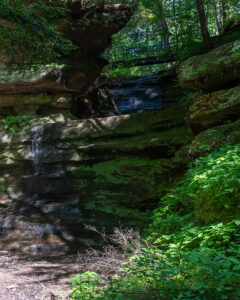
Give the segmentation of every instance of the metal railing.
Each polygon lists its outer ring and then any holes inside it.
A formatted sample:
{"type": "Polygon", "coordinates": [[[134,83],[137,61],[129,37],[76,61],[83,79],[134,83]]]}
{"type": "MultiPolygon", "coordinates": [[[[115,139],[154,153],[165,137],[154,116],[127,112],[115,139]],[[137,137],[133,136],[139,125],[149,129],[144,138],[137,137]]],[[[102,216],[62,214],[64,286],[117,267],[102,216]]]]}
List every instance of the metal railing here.
{"type": "Polygon", "coordinates": [[[120,62],[130,61],[138,59],[159,58],[170,57],[168,56],[173,56],[176,54],[176,50],[175,43],[167,41],[159,41],[161,42],[149,43],[143,43],[135,45],[127,46],[122,46],[116,47],[109,49],[105,52],[104,56],[109,62],[111,61],[115,63],[120,62]]]}
{"type": "MultiPolygon", "coordinates": [[[[135,0],[104,0],[104,4],[108,4],[106,3],[113,4],[122,4],[131,5],[135,3],[137,1],[135,0]]],[[[86,7],[93,5],[99,4],[103,2],[100,0],[81,0],[81,3],[83,8],[86,7]]]]}

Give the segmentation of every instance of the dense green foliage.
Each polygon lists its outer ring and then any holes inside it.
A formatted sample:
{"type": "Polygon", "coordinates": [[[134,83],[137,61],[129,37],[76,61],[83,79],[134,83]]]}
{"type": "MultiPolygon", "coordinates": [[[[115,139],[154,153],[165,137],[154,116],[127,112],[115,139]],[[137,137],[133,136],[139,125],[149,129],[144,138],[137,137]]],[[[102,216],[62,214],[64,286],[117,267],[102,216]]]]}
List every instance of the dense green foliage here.
{"type": "MultiPolygon", "coordinates": [[[[152,221],[145,233],[145,245],[140,254],[131,257],[123,265],[118,275],[106,279],[93,272],[80,273],[71,281],[74,287],[71,298],[84,300],[91,299],[127,300],[142,299],[200,299],[240,299],[240,204],[239,200],[240,188],[240,144],[225,146],[209,155],[199,159],[190,166],[179,186],[170,191],[167,195],[160,199],[159,206],[152,214],[152,221]]],[[[40,0],[28,5],[22,0],[3,0],[0,4],[0,29],[1,57],[11,56],[13,65],[19,64],[28,65],[53,62],[62,54],[68,53],[75,48],[73,44],[62,36],[56,25],[56,19],[67,16],[67,6],[47,4],[40,0]]],[[[125,29],[114,37],[113,42],[114,46],[165,40],[173,43],[177,50],[177,60],[182,60],[194,54],[205,51],[206,47],[196,1],[188,0],[177,1],[173,0],[142,0],[139,4],[138,10],[125,29]]],[[[232,19],[239,16],[240,5],[238,0],[205,0],[204,5],[207,22],[206,29],[212,37],[211,43],[214,47],[222,42],[213,36],[223,34],[223,29],[232,19]]],[[[20,130],[21,123],[31,123],[27,115],[7,116],[2,122],[5,129],[12,133],[20,130]]],[[[143,71],[136,67],[126,72],[120,65],[111,76],[136,75],[151,71],[159,70],[159,66],[144,67],[143,71]]],[[[95,2],[84,1],[83,9],[89,9],[93,5],[102,5],[105,1],[93,1],[95,2]]],[[[107,208],[103,206],[103,210],[110,212],[114,209],[117,214],[126,214],[123,210],[117,212],[116,207],[107,208]]],[[[209,145],[202,145],[200,150],[210,151],[209,145]]],[[[135,2],[126,0],[124,4],[131,5],[135,2]]],[[[88,203],[89,208],[94,208],[94,203],[88,203]]]]}
{"type": "Polygon", "coordinates": [[[179,186],[171,191],[160,201],[159,208],[154,211],[151,224],[144,237],[148,240],[149,247],[142,249],[142,254],[132,257],[122,267],[121,273],[106,282],[95,273],[85,273],[76,277],[72,282],[76,287],[73,293],[73,299],[190,299],[239,299],[240,295],[240,211],[239,198],[240,180],[239,176],[240,166],[240,144],[233,146],[225,146],[219,150],[197,161],[192,165],[179,186]]]}
{"type": "Polygon", "coordinates": [[[42,1],[35,1],[28,6],[25,1],[15,0],[12,1],[6,0],[0,2],[0,37],[1,49],[4,50],[3,55],[7,55],[12,56],[12,64],[24,65],[25,69],[28,65],[40,63],[50,62],[54,59],[55,60],[60,54],[67,53],[74,48],[73,44],[67,39],[63,38],[54,22],[57,19],[64,17],[67,11],[66,8],[54,5],[47,5],[42,1]]]}
{"type": "Polygon", "coordinates": [[[178,218],[184,216],[185,219],[190,214],[200,224],[209,224],[220,221],[230,221],[240,215],[240,205],[239,201],[240,187],[240,145],[234,146],[226,146],[206,157],[198,159],[188,171],[184,179],[179,186],[161,200],[159,209],[155,211],[153,220],[152,229],[159,228],[159,233],[166,232],[166,225],[170,229],[170,223],[173,227],[172,230],[175,231],[179,229],[178,218]],[[161,220],[166,223],[161,224],[161,220]],[[174,214],[178,211],[178,215],[174,214]]]}
{"type": "MultiPolygon", "coordinates": [[[[66,17],[68,4],[77,0],[72,0],[47,1],[37,0],[30,4],[29,1],[17,0],[5,0],[0,2],[0,41],[5,54],[12,56],[11,64],[20,63],[25,65],[32,64],[55,62],[60,55],[68,53],[76,47],[72,43],[61,35],[56,24],[60,18],[66,17]]],[[[152,1],[144,0],[140,0],[138,8],[134,16],[125,28],[119,33],[114,36],[113,43],[113,47],[122,45],[126,46],[141,43],[165,40],[171,42],[178,51],[178,59],[183,59],[195,53],[201,52],[204,46],[202,40],[201,30],[196,3],[195,1],[185,0],[178,1],[174,0],[156,0],[152,1]]],[[[238,0],[206,0],[204,2],[206,13],[208,28],[211,36],[215,36],[221,34],[225,25],[239,15],[240,8],[238,0]]],[[[131,0],[121,0],[87,1],[81,1],[83,10],[91,9],[94,6],[99,7],[104,3],[123,3],[130,6],[135,5],[137,1],[131,0]]],[[[157,70],[159,66],[150,66],[139,68],[132,68],[130,75],[136,75],[157,70]]],[[[117,77],[130,74],[120,66],[113,73],[113,77],[117,77]]],[[[212,42],[219,43],[217,39],[212,42]]]]}
{"type": "MultiPolygon", "coordinates": [[[[102,1],[96,0],[84,0],[80,1],[76,0],[60,0],[56,1],[40,0],[31,1],[25,0],[2,0],[0,4],[0,42],[1,46],[0,57],[0,63],[6,63],[12,66],[18,65],[18,69],[21,65],[24,69],[39,64],[58,62],[62,56],[70,53],[78,47],[60,32],[62,18],[71,25],[71,21],[68,17],[72,3],[76,2],[80,2],[82,13],[82,19],[89,13],[94,14],[94,9],[100,9],[103,4],[108,3],[117,3],[120,1],[112,0],[106,0],[102,1]]],[[[131,6],[136,2],[132,0],[121,0],[127,6],[131,6]]]]}
{"type": "Polygon", "coordinates": [[[5,129],[11,133],[17,132],[21,130],[21,126],[24,124],[31,124],[31,119],[28,115],[22,114],[21,114],[14,116],[15,115],[10,115],[1,120],[1,121],[4,125],[4,129],[5,129]]]}
{"type": "MultiPolygon", "coordinates": [[[[113,43],[113,47],[126,46],[152,42],[157,42],[163,40],[167,40],[172,43],[177,51],[177,60],[181,61],[195,54],[204,51],[204,45],[201,30],[196,2],[195,0],[183,0],[179,1],[173,0],[141,0],[135,14],[125,28],[120,32],[114,36],[113,43]]],[[[224,34],[222,37],[224,28],[235,19],[240,17],[240,3],[236,0],[203,0],[207,21],[207,28],[211,37],[213,46],[221,45],[221,41],[226,42],[224,34]]],[[[120,66],[112,71],[112,77],[118,77],[125,75],[137,75],[160,70],[163,66],[156,65],[154,66],[136,67],[126,70],[120,66]]],[[[232,39],[229,34],[227,39],[232,39]]]]}

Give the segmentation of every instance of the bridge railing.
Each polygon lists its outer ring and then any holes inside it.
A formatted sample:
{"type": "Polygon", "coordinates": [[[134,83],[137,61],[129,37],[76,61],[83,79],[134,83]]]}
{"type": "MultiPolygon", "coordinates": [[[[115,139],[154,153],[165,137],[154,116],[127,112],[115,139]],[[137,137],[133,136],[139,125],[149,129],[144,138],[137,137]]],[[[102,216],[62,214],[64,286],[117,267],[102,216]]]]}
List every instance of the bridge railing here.
{"type": "MultiPolygon", "coordinates": [[[[137,1],[135,0],[105,0],[104,3],[115,4],[126,4],[131,5],[135,3],[137,1]]],[[[82,0],[82,7],[85,7],[90,6],[95,3],[99,3],[101,1],[99,0],[82,0]]]]}
{"type": "Polygon", "coordinates": [[[131,61],[131,60],[147,58],[161,58],[165,56],[167,56],[174,55],[176,52],[176,48],[174,43],[173,42],[165,41],[159,41],[161,42],[153,43],[147,43],[139,44],[132,46],[125,46],[115,47],[106,51],[105,53],[105,57],[108,61],[117,62],[131,61]]]}
{"type": "Polygon", "coordinates": [[[105,3],[120,4],[132,4],[136,2],[136,0],[105,0],[105,3]]]}

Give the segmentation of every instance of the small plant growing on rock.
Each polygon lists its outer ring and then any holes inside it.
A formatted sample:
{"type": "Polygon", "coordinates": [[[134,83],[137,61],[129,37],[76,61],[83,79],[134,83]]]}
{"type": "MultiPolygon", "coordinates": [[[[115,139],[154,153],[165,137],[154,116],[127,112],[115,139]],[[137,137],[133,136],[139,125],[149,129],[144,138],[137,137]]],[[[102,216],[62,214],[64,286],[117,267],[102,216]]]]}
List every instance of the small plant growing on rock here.
{"type": "Polygon", "coordinates": [[[204,152],[208,152],[212,149],[211,146],[207,145],[203,145],[205,144],[201,145],[197,148],[200,148],[198,149],[204,152]]]}
{"type": "Polygon", "coordinates": [[[22,124],[31,124],[31,120],[30,120],[29,116],[28,116],[24,114],[19,114],[21,115],[14,116],[12,115],[8,116],[2,120],[2,122],[4,125],[5,130],[9,131],[11,133],[19,132],[22,124]]]}

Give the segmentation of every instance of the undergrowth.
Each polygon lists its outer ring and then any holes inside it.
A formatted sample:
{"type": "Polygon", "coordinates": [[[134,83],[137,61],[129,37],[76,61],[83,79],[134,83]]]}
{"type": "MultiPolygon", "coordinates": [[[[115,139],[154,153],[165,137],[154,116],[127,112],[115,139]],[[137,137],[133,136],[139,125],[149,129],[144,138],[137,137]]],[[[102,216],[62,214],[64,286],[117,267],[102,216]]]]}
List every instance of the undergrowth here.
{"type": "Polygon", "coordinates": [[[4,129],[10,132],[11,133],[19,132],[21,130],[21,126],[24,124],[31,124],[32,120],[30,119],[28,115],[24,114],[20,114],[15,116],[14,115],[10,115],[0,121],[3,123],[4,127],[4,129]]]}
{"type": "Polygon", "coordinates": [[[95,299],[128,300],[143,299],[147,300],[156,299],[197,299],[201,300],[210,299],[229,299],[235,300],[240,299],[240,210],[239,204],[240,184],[240,144],[233,146],[228,145],[193,163],[179,186],[162,198],[157,209],[153,212],[151,224],[145,232],[145,243],[140,252],[130,256],[117,272],[109,278],[104,278],[93,271],[77,275],[72,281],[74,288],[71,299],[95,299]]]}

